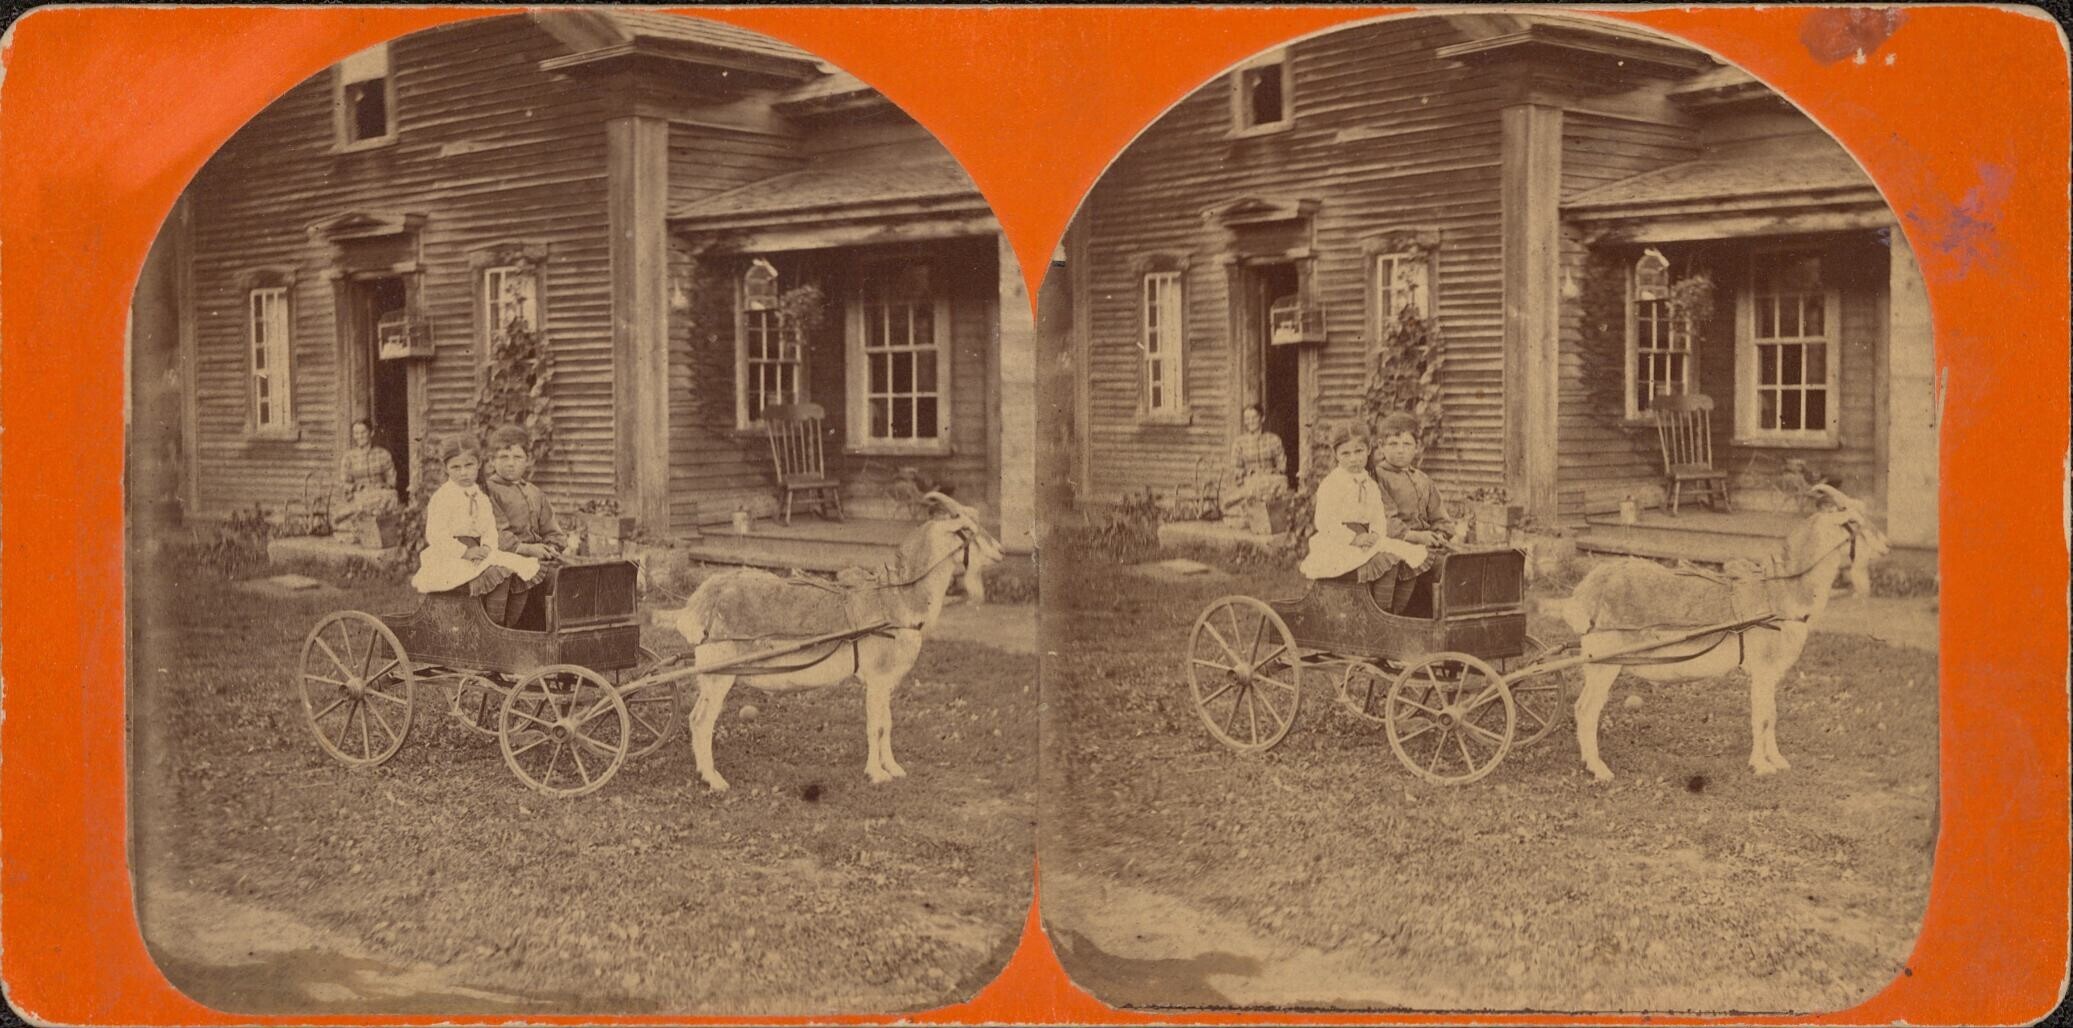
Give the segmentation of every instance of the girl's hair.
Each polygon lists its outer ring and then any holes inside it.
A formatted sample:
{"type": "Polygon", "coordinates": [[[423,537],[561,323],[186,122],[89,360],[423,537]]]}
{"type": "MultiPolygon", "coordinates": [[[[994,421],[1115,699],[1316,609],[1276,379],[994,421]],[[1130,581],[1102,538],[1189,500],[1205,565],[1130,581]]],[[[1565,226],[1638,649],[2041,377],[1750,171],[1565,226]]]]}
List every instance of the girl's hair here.
{"type": "Polygon", "coordinates": [[[1412,415],[1404,412],[1396,412],[1388,415],[1379,422],[1377,432],[1379,438],[1385,440],[1400,434],[1409,434],[1416,440],[1418,433],[1418,423],[1412,415]]]}
{"type": "Polygon", "coordinates": [[[481,442],[470,434],[454,434],[442,439],[438,451],[441,465],[464,453],[476,456],[479,462],[481,456],[481,442]]]}
{"type": "Polygon", "coordinates": [[[1372,448],[1372,440],[1366,426],[1356,419],[1350,419],[1334,426],[1328,436],[1328,448],[1335,452],[1341,446],[1350,441],[1358,441],[1372,448]]]}

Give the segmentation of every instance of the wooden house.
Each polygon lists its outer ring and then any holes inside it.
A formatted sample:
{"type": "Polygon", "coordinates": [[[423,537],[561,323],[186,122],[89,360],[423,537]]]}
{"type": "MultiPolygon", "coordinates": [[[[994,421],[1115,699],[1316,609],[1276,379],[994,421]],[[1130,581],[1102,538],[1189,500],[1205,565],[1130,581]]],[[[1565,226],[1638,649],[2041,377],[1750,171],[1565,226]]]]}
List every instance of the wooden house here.
{"type": "Polygon", "coordinates": [[[633,8],[592,8],[486,16],[407,36],[350,57],[290,90],[223,144],[188,188],[144,271],[137,317],[139,411],[168,409],[151,391],[177,392],[179,498],[189,515],[216,516],[257,504],[277,509],[332,472],[353,419],[368,417],[406,479],[420,470],[438,435],[467,427],[499,343],[532,331],[552,365],[545,388],[553,439],[535,477],[565,508],[614,506],[651,539],[686,539],[743,511],[768,517],[778,497],[761,410],[780,401],[821,404],[826,460],[852,515],[902,517],[900,479],[944,487],[983,509],[1010,547],[1028,548],[1032,531],[1033,338],[1027,293],[998,225],[966,174],[928,133],[869,87],[789,45],[717,22],[633,8]]]}
{"type": "Polygon", "coordinates": [[[1134,141],[1093,189],[1066,235],[1072,326],[1074,480],[1081,502],[1110,502],[1147,487],[1173,493],[1225,459],[1244,404],[1260,401],[1291,456],[1308,454],[1313,425],[1359,412],[1374,368],[1387,366],[1405,314],[1439,334],[1438,435],[1423,464],[1454,495],[1498,491],[1544,523],[1599,519],[1631,497],[1643,508],[1662,503],[1665,480],[1652,407],[1660,396],[1696,392],[1713,398],[1714,464],[1730,471],[1736,508],[1787,507],[1786,476],[1830,477],[1869,501],[1900,545],[1935,546],[1937,452],[1928,310],[1919,272],[1890,210],[1854,160],[1818,126],[1752,77],[1679,43],[1622,24],[1571,16],[1463,13],[1389,18],[1306,37],[1251,59],[1178,103],[1134,141]]]}

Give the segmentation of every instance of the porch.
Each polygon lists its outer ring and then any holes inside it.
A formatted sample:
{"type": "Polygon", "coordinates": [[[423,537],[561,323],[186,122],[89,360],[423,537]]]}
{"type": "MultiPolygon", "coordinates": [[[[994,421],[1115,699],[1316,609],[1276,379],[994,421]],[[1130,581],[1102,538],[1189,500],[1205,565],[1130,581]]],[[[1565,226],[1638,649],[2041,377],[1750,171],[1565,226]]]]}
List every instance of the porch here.
{"type": "Polygon", "coordinates": [[[700,562],[765,568],[780,571],[793,569],[830,574],[853,566],[874,568],[891,561],[900,542],[917,528],[919,521],[904,519],[852,518],[838,522],[807,514],[795,516],[789,527],[774,519],[753,519],[749,534],[735,534],[730,531],[710,531],[675,547],[681,556],[700,562]]]}
{"type": "Polygon", "coordinates": [[[1732,559],[1762,560],[1775,554],[1785,536],[1804,520],[1806,515],[1773,511],[1719,511],[1686,508],[1676,517],[1658,510],[1642,510],[1635,524],[1622,524],[1617,514],[1588,516],[1575,538],[1578,551],[1717,565],[1732,559]]]}

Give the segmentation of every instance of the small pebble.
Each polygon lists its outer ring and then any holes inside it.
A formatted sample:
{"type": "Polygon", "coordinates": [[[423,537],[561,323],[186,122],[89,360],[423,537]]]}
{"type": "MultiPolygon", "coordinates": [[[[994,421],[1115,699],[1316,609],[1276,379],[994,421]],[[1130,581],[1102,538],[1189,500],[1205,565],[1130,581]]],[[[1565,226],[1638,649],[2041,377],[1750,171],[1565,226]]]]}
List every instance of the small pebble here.
{"type": "Polygon", "coordinates": [[[1640,708],[1644,702],[1642,698],[1638,695],[1629,695],[1623,702],[1623,707],[1630,709],[1640,708]]]}
{"type": "Polygon", "coordinates": [[[753,719],[759,716],[760,708],[753,704],[749,704],[744,706],[739,710],[738,717],[742,719],[753,719]]]}

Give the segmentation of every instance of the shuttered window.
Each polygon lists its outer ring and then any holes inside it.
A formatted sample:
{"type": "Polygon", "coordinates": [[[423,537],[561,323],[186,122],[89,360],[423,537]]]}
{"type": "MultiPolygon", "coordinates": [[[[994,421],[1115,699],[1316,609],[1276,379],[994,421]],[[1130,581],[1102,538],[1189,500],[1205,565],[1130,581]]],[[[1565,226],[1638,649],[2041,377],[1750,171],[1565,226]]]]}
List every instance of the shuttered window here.
{"type": "Polygon", "coordinates": [[[852,446],[866,452],[948,452],[951,387],[949,302],[935,289],[929,265],[890,261],[865,267],[848,310],[849,361],[847,371],[852,446]]]}
{"type": "Polygon", "coordinates": [[[1821,254],[1797,251],[1758,252],[1752,256],[1747,287],[1738,306],[1737,378],[1738,382],[1737,435],[1745,439],[1791,443],[1831,444],[1837,440],[1838,296],[1825,282],[1821,254]]]}
{"type": "Polygon", "coordinates": [[[251,289],[248,294],[248,329],[250,368],[250,407],[252,428],[263,433],[285,431],[292,424],[288,295],[285,286],[251,289]]]}
{"type": "Polygon", "coordinates": [[[1183,378],[1184,331],[1181,275],[1176,271],[1158,271],[1143,276],[1141,349],[1143,365],[1142,392],[1143,413],[1150,416],[1177,415],[1184,411],[1183,378]]]}

